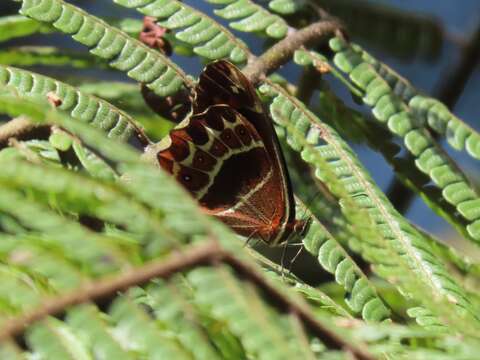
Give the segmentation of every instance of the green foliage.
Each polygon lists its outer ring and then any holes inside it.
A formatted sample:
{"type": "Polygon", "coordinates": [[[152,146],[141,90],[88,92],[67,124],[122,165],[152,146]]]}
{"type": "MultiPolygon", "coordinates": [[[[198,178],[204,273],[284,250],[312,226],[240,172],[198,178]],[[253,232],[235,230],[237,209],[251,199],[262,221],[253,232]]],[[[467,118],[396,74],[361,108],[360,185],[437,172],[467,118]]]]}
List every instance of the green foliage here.
{"type": "Polygon", "coordinates": [[[248,54],[248,48],[241,40],[237,39],[224,27],[217,22],[200,12],[176,0],[157,1],[153,0],[138,1],[124,0],[114,0],[120,5],[127,7],[133,7],[143,14],[149,16],[153,16],[158,19],[157,23],[166,28],[176,30],[183,29],[175,32],[176,38],[193,46],[193,51],[197,54],[208,59],[216,59],[228,57],[232,61],[236,63],[241,63],[246,61],[248,54]]]}
{"type": "Polygon", "coordinates": [[[205,0],[209,3],[222,6],[222,8],[215,10],[215,14],[230,21],[231,20],[230,25],[233,29],[245,32],[262,32],[273,38],[282,38],[287,35],[288,25],[282,18],[267,11],[264,8],[250,0],[205,0]]]}
{"type": "Polygon", "coordinates": [[[69,114],[73,119],[87,123],[99,128],[106,132],[109,137],[116,138],[125,141],[132,137],[134,133],[139,133],[138,127],[130,116],[121,110],[102,100],[79,91],[71,86],[56,80],[20,69],[0,65],[0,84],[15,89],[18,96],[25,97],[35,97],[47,99],[51,94],[57,97],[61,102],[59,109],[69,112],[69,114]]]}
{"type": "MultiPolygon", "coordinates": [[[[88,47],[89,53],[65,50],[60,46],[15,46],[0,50],[0,113],[14,120],[49,127],[50,134],[23,138],[16,133],[4,139],[4,125],[0,130],[0,217],[0,358],[4,359],[127,359],[150,358],[195,359],[347,359],[360,347],[377,358],[440,359],[452,357],[475,359],[480,349],[478,340],[480,299],[478,289],[480,265],[475,256],[442,243],[403,218],[377,186],[346,140],[366,143],[385,157],[399,178],[477,247],[480,234],[480,201],[478,193],[429,132],[433,131],[457,150],[465,150],[474,159],[480,159],[480,135],[433,98],[418,92],[408,81],[355,44],[335,38],[329,42],[333,55],[310,47],[299,48],[291,60],[308,71],[331,74],[371,111],[371,118],[346,106],[329,86],[330,77],[322,77],[310,91],[319,90],[319,106],[302,103],[296,96],[304,85],[266,79],[258,89],[277,129],[295,191],[297,217],[310,225],[281,252],[300,244],[315,260],[304,273],[291,274],[282,257],[278,266],[249,248],[230,230],[205,214],[175,180],[160,170],[150,150],[154,144],[143,132],[161,138],[171,126],[145,106],[137,84],[93,78],[80,71],[92,68],[99,72],[112,68],[147,86],[167,102],[175,102],[178,91],[191,89],[196,83],[171,59],[136,40],[143,23],[135,18],[103,20],[61,0],[23,0],[19,16],[0,17],[0,41],[22,41],[30,35],[61,32],[88,47]],[[96,298],[91,293],[146,272],[154,265],[172,267],[167,273],[117,287],[96,298]],[[190,251],[214,242],[216,252],[201,260],[188,263],[190,251]],[[3,337],[19,319],[22,325],[17,338],[3,337]],[[411,157],[399,158],[400,148],[394,137],[402,140],[411,157]],[[45,69],[53,78],[36,73],[45,69]]],[[[207,60],[226,58],[240,65],[255,60],[248,45],[223,23],[241,32],[253,32],[269,46],[317,16],[318,3],[307,0],[206,0],[214,8],[212,17],[179,0],[113,0],[115,4],[139,11],[170,31],[164,38],[171,43],[175,55],[197,56],[207,60]]],[[[435,38],[435,26],[413,18],[411,22],[435,38]]],[[[398,26],[410,23],[402,15],[388,14],[398,26]]],[[[391,42],[400,46],[402,39],[391,42]]]]}
{"type": "MultiPolygon", "coordinates": [[[[466,223],[465,229],[474,241],[480,241],[480,215],[476,212],[480,203],[480,198],[461,171],[435,141],[418,117],[410,109],[412,100],[418,112],[421,107],[426,118],[430,119],[429,125],[438,131],[442,124],[445,132],[447,122],[440,119],[438,111],[449,118],[453,118],[444,106],[428,107],[429,101],[413,100],[407,82],[398,81],[388,84],[369,62],[365,61],[359,53],[339,39],[332,39],[329,44],[335,53],[334,62],[343,72],[347,73],[354,84],[364,91],[363,102],[372,108],[372,114],[379,122],[383,124],[394,134],[402,138],[406,149],[410,152],[415,159],[415,164],[419,170],[426,174],[440,189],[445,200],[456,208],[463,217],[466,223]],[[402,98],[408,98],[412,99],[409,103],[405,104],[402,98]],[[397,90],[393,91],[391,85],[398,85],[397,90]],[[401,99],[397,93],[403,94],[401,99]]],[[[467,149],[475,158],[477,143],[480,144],[480,135],[472,130],[464,131],[469,128],[458,120],[454,120],[468,143],[467,149]]],[[[432,100],[435,104],[439,101],[432,100]]]]}
{"type": "Polygon", "coordinates": [[[125,73],[134,80],[145,83],[151,89],[160,96],[166,96],[178,91],[184,82],[188,80],[182,70],[160,53],[149,48],[116,28],[110,26],[98,18],[88,14],[79,9],[60,0],[54,0],[30,1],[22,1],[21,13],[36,20],[51,24],[57,29],[67,34],[71,34],[73,39],[89,47],[91,53],[103,59],[110,61],[110,66],[125,73]]]}

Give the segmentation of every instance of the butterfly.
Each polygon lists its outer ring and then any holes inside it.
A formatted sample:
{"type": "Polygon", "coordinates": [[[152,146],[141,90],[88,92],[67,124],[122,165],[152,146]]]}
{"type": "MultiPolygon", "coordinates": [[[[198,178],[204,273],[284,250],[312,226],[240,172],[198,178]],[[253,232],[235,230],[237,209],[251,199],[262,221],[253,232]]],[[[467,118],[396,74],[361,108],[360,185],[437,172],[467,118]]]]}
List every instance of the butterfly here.
{"type": "Polygon", "coordinates": [[[175,177],[198,201],[204,212],[217,218],[227,225],[237,233],[248,238],[259,238],[269,245],[277,245],[287,241],[292,234],[305,230],[306,222],[295,219],[295,206],[291,184],[285,163],[273,125],[251,83],[237,67],[225,60],[218,60],[207,65],[200,76],[194,92],[191,115],[177,125],[159,145],[156,157],[160,166],[175,177]]]}

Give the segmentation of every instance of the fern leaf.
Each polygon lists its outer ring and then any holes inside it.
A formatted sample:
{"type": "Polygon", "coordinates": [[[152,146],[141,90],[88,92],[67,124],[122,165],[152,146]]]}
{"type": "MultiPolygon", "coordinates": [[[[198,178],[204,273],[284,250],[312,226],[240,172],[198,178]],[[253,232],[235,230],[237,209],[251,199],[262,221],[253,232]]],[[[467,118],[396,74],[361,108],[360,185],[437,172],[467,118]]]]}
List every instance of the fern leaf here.
{"type": "Polygon", "coordinates": [[[300,0],[270,0],[268,4],[269,8],[276,12],[281,14],[284,15],[290,15],[295,13],[301,8],[304,6],[304,1],[300,0]]]}
{"type": "Polygon", "coordinates": [[[412,109],[413,113],[433,130],[440,135],[446,138],[447,142],[455,149],[459,151],[465,149],[469,155],[476,159],[480,159],[480,134],[464,122],[449,111],[448,108],[439,101],[423,94],[416,90],[411,83],[389,67],[376,59],[355,43],[352,47],[357,53],[361,55],[363,60],[367,61],[375,70],[388,84],[394,93],[401,98],[412,109]]]}
{"type": "Polygon", "coordinates": [[[71,35],[73,39],[91,48],[89,52],[103,59],[110,61],[110,66],[118,70],[126,72],[128,76],[137,81],[144,83],[159,96],[168,96],[178,91],[183,85],[192,86],[192,82],[180,68],[163,55],[129,36],[116,28],[110,26],[103,21],[61,0],[23,0],[22,4],[21,13],[33,19],[51,24],[57,29],[71,35]]]}
{"type": "Polygon", "coordinates": [[[407,149],[415,158],[415,165],[432,180],[442,191],[442,195],[447,202],[453,205],[466,221],[466,229],[469,234],[476,242],[480,242],[480,198],[469,183],[467,179],[435,142],[428,132],[416,120],[402,100],[393,92],[388,84],[376,72],[374,68],[344,42],[338,38],[330,41],[330,46],[336,53],[334,60],[335,64],[343,71],[348,74],[351,80],[358,86],[365,91],[364,102],[372,108],[372,113],[378,121],[387,126],[392,133],[402,138],[407,149]]]}
{"type": "Polygon", "coordinates": [[[15,66],[32,66],[36,65],[55,66],[71,66],[77,68],[90,68],[94,66],[100,67],[101,68],[106,66],[96,59],[85,54],[61,50],[57,48],[49,46],[20,46],[18,47],[13,47],[0,51],[0,64],[15,66]]]}
{"type": "Polygon", "coordinates": [[[7,41],[16,38],[31,35],[37,33],[48,33],[52,32],[51,27],[45,25],[37,21],[18,15],[11,16],[5,16],[0,18],[0,42],[7,41]]]}
{"type": "Polygon", "coordinates": [[[88,149],[83,146],[79,143],[74,141],[72,147],[74,151],[80,162],[87,172],[93,177],[108,180],[113,180],[117,178],[117,174],[113,170],[105,161],[88,149]]]}
{"type": "MultiPolygon", "coordinates": [[[[394,170],[397,177],[404,185],[415,191],[434,212],[445,219],[463,235],[468,237],[463,218],[454,207],[444,201],[441,190],[434,186],[430,185],[430,179],[415,166],[414,162],[407,158],[399,157],[400,148],[390,133],[379,125],[371,121],[347,106],[334,94],[326,89],[324,85],[320,91],[321,103],[316,112],[322,119],[327,119],[328,123],[332,123],[338,132],[356,140],[361,139],[368,142],[370,147],[381,153],[394,170]]],[[[302,60],[301,65],[314,65],[319,54],[312,52],[302,52],[302,58],[308,57],[308,61],[302,60]]],[[[333,215],[326,215],[327,220],[333,215]]],[[[304,181],[299,178],[299,183],[304,181]]]]}
{"type": "MultiPolygon", "coordinates": [[[[416,283],[423,288],[425,292],[430,294],[430,298],[441,299],[449,305],[454,298],[459,312],[467,311],[476,319],[475,311],[464,292],[449,275],[443,264],[434,257],[429,246],[408,222],[399,215],[364,170],[347,144],[340,139],[333,129],[322,123],[296,99],[288,95],[282,88],[270,84],[263,87],[263,92],[274,97],[269,108],[275,122],[286,130],[290,137],[289,145],[302,154],[302,159],[316,167],[316,176],[326,184],[334,194],[340,197],[343,209],[363,209],[361,221],[354,223],[360,231],[368,222],[364,216],[370,217],[375,230],[362,238],[364,255],[376,265],[376,271],[388,280],[396,273],[399,277],[406,269],[411,279],[410,283],[416,283]]],[[[405,289],[406,284],[394,284],[408,294],[419,290],[413,288],[405,289]]],[[[477,320],[471,320],[473,325],[477,327],[477,320]]]]}
{"type": "Polygon", "coordinates": [[[230,23],[230,26],[234,29],[245,32],[263,32],[270,37],[278,39],[286,36],[288,29],[287,23],[280,17],[269,12],[262,7],[249,0],[205,0],[210,3],[225,6],[221,9],[214,10],[215,14],[228,20],[237,20],[230,23]]]}
{"type": "Polygon", "coordinates": [[[131,138],[142,134],[142,130],[129,115],[105,101],[95,97],[86,94],[62,82],[25,70],[0,65],[0,84],[17,90],[17,96],[24,97],[35,97],[42,98],[46,100],[50,93],[54,94],[61,100],[61,104],[58,108],[68,112],[73,119],[88,123],[105,131],[109,137],[125,141],[131,138]]]}
{"type": "Polygon", "coordinates": [[[228,57],[235,63],[242,63],[246,61],[249,53],[248,47],[240,40],[236,38],[224,27],[206,15],[179,1],[175,0],[162,0],[164,1],[150,0],[139,1],[131,0],[113,0],[118,4],[123,6],[136,8],[145,15],[157,17],[159,25],[170,29],[177,30],[175,33],[176,38],[193,46],[193,51],[197,54],[208,59],[216,59],[228,57]]]}

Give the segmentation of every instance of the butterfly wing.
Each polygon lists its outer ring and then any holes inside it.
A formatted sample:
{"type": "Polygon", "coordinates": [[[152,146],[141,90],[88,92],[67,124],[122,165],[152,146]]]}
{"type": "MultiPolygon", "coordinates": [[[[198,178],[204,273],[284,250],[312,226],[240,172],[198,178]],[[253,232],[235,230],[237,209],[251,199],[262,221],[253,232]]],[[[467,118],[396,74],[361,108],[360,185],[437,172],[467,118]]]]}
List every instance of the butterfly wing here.
{"type": "Polygon", "coordinates": [[[283,158],[271,120],[267,117],[259,98],[250,82],[235,66],[226,61],[221,60],[209,64],[202,73],[196,89],[192,115],[171,132],[158,156],[158,161],[162,167],[173,174],[192,194],[200,203],[207,213],[218,217],[238,233],[247,236],[258,236],[270,244],[274,244],[282,240],[295,221],[294,205],[290,182],[283,158]]]}

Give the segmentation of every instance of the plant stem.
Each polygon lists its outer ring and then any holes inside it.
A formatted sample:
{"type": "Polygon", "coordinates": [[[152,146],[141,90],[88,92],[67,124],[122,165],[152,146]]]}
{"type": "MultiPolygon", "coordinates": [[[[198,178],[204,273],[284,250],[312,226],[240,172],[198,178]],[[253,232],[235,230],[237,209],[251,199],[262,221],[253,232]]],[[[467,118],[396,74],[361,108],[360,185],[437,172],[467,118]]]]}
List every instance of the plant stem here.
{"type": "Polygon", "coordinates": [[[325,21],[318,21],[298,31],[293,31],[286,37],[271,47],[259,57],[251,59],[249,63],[243,70],[248,79],[255,85],[264,80],[265,77],[285,63],[290,60],[296,50],[302,47],[318,43],[331,37],[342,31],[342,25],[338,22],[334,20],[329,20],[325,21]]]}

